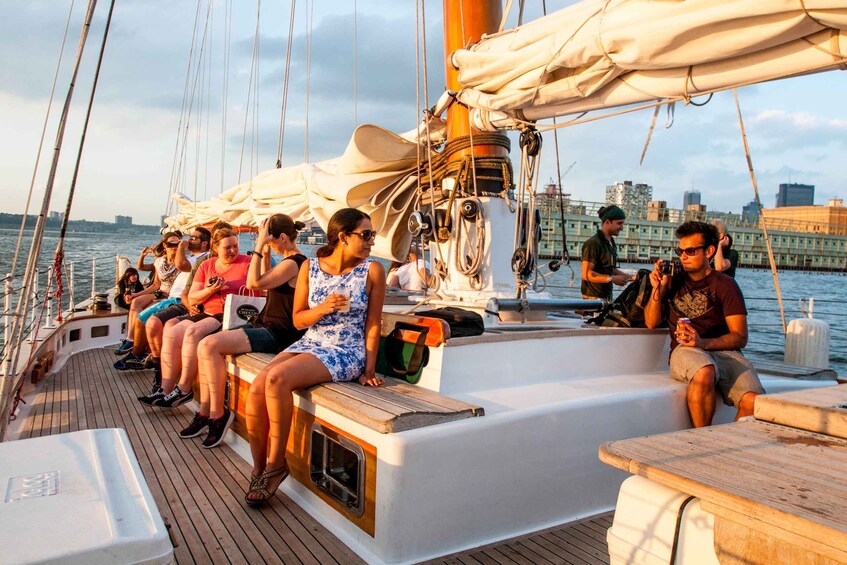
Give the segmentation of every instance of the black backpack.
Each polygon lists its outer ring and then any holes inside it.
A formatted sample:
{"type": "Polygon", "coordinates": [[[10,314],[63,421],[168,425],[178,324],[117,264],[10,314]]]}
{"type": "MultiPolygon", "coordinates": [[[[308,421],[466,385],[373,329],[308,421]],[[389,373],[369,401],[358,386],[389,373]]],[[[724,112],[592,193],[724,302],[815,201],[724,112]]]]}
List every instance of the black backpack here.
{"type": "Polygon", "coordinates": [[[646,327],[644,319],[644,310],[650,298],[652,291],[650,276],[651,271],[647,269],[639,269],[636,280],[627,285],[614,301],[607,305],[593,318],[589,322],[602,326],[613,327],[646,327]]]}
{"type": "Polygon", "coordinates": [[[439,318],[447,321],[450,327],[450,337],[463,337],[481,335],[484,331],[484,323],[482,317],[475,312],[455,307],[443,307],[432,310],[416,312],[415,315],[428,317],[439,318]]]}

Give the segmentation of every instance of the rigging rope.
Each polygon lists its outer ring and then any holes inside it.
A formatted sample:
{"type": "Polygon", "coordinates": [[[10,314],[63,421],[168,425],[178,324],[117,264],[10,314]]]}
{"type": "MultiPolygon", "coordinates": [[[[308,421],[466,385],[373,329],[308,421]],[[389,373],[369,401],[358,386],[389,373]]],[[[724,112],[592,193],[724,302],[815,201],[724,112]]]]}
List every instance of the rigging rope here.
{"type": "Polygon", "coordinates": [[[308,12],[307,21],[307,49],[305,97],[305,121],[304,144],[304,162],[308,163],[309,159],[309,113],[310,91],[311,68],[313,25],[314,0],[307,0],[307,8],[308,12]]]}
{"type": "Polygon", "coordinates": [[[26,222],[38,172],[42,151],[56,87],[67,38],[75,1],[71,0],[70,6],[60,48],[55,72],[48,102],[47,110],[44,121],[38,147],[35,164],[32,176],[16,245],[15,248],[11,265],[10,273],[14,279],[20,250],[22,246],[22,241],[26,222]]]}
{"type": "Polygon", "coordinates": [[[200,17],[201,0],[197,0],[197,4],[195,12],[195,19],[188,59],[188,65],[186,71],[182,102],[180,112],[175,143],[169,186],[169,192],[166,198],[165,209],[167,214],[171,210],[172,202],[172,195],[177,192],[177,187],[179,175],[180,147],[180,142],[182,135],[182,125],[184,120],[187,120],[186,111],[186,104],[188,100],[189,86],[193,61],[193,57],[197,36],[197,30],[199,25],[200,17]]]}
{"type": "MultiPolygon", "coordinates": [[[[245,112],[244,123],[242,131],[242,141],[241,152],[239,161],[238,184],[241,183],[243,167],[243,161],[247,138],[247,124],[249,119],[251,98],[254,84],[254,72],[258,74],[257,70],[258,62],[258,51],[259,31],[261,7],[261,0],[257,0],[257,16],[252,51],[252,56],[248,83],[247,102],[245,106],[245,112]]],[[[252,168],[252,157],[251,159],[251,170],[252,168]]],[[[251,142],[252,140],[252,132],[251,134],[251,142]]]]}
{"type": "MultiPolygon", "coordinates": [[[[41,208],[33,234],[26,269],[22,283],[22,288],[28,288],[32,285],[43,238],[44,226],[52,195],[68,115],[85,45],[96,5],[96,0],[90,0],[81,32],[74,65],[74,69],[64,104],[54,147],[53,157],[41,208]]],[[[17,366],[23,335],[23,321],[21,315],[29,304],[29,296],[25,294],[18,300],[15,316],[12,320],[9,343],[3,345],[6,351],[12,351],[11,365],[13,373],[17,366]]],[[[0,388],[0,415],[6,414],[13,375],[7,375],[2,381],[0,388]]],[[[0,417],[0,440],[5,433],[6,417],[0,417]]]]}
{"type": "Polygon", "coordinates": [[[232,0],[228,0],[225,7],[224,32],[224,74],[223,81],[222,114],[221,130],[222,134],[221,143],[221,153],[220,192],[223,193],[225,186],[225,173],[227,129],[228,101],[231,42],[232,10],[232,0]]]}
{"type": "Polygon", "coordinates": [[[772,247],[767,228],[767,223],[765,220],[761,203],[756,179],[743,122],[737,90],[733,89],[740,129],[747,162],[759,215],[762,220],[762,225],[763,235],[767,248],[769,261],[774,282],[780,313],[783,330],[784,335],[787,330],[784,308],[780,288],[778,274],[772,247]]]}
{"type": "Polygon", "coordinates": [[[284,70],[282,102],[280,121],[276,168],[281,168],[282,164],[286,115],[289,87],[289,78],[291,62],[291,56],[293,40],[294,24],[296,0],[291,0],[290,5],[289,27],[284,70]]]}
{"type": "Polygon", "coordinates": [[[61,265],[64,258],[64,242],[70,217],[83,151],[100,74],[114,9],[115,0],[111,0],[108,14],[106,19],[103,36],[99,52],[91,90],[82,129],[78,150],[61,227],[57,245],[54,255],[54,269],[57,285],[56,297],[59,301],[59,318],[61,318],[61,298],[63,291],[63,286],[61,278],[61,265]]]}

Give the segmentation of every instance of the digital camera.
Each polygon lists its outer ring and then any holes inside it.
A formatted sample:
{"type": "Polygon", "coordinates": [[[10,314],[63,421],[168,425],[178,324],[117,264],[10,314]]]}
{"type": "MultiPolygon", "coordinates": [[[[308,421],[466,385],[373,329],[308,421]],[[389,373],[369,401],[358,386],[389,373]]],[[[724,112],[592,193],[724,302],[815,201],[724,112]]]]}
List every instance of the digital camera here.
{"type": "Polygon", "coordinates": [[[667,275],[673,278],[677,274],[681,274],[683,270],[681,262],[677,259],[672,260],[662,260],[659,262],[659,266],[658,270],[661,275],[667,275]]]}

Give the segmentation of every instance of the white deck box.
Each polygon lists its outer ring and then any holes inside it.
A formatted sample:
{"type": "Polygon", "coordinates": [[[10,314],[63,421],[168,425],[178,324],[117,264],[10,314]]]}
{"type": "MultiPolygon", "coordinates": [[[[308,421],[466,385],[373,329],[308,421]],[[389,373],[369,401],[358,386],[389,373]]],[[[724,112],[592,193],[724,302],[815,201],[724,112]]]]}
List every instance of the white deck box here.
{"type": "MultiPolygon", "coordinates": [[[[688,495],[639,476],[632,476],[624,481],[620,489],[612,527],[608,530],[607,539],[611,565],[668,565],[671,561],[678,514],[688,495]]],[[[699,499],[694,499],[684,507],[680,524],[676,555],[673,565],[719,565],[714,549],[714,516],[701,509],[699,499]]]]}
{"type": "Polygon", "coordinates": [[[0,443],[0,545],[3,563],[115,564],[120,563],[173,563],[173,549],[165,526],[143,476],[125,431],[121,429],[99,429],[0,443]]]}

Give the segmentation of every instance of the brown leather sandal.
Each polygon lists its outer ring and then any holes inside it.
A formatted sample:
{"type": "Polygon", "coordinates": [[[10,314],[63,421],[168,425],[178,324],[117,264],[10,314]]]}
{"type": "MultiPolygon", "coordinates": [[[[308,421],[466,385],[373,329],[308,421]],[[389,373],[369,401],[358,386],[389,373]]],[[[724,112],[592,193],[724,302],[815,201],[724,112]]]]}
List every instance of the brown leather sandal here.
{"type": "Polygon", "coordinates": [[[269,491],[267,487],[269,480],[281,475],[282,477],[277,487],[281,484],[284,479],[288,476],[289,472],[287,465],[284,464],[282,467],[271,471],[266,471],[255,478],[255,482],[251,480],[251,486],[245,498],[246,503],[251,506],[260,506],[265,503],[272,497],[277,489],[273,491],[269,491]],[[250,494],[259,494],[262,498],[250,498],[250,494]]]}

